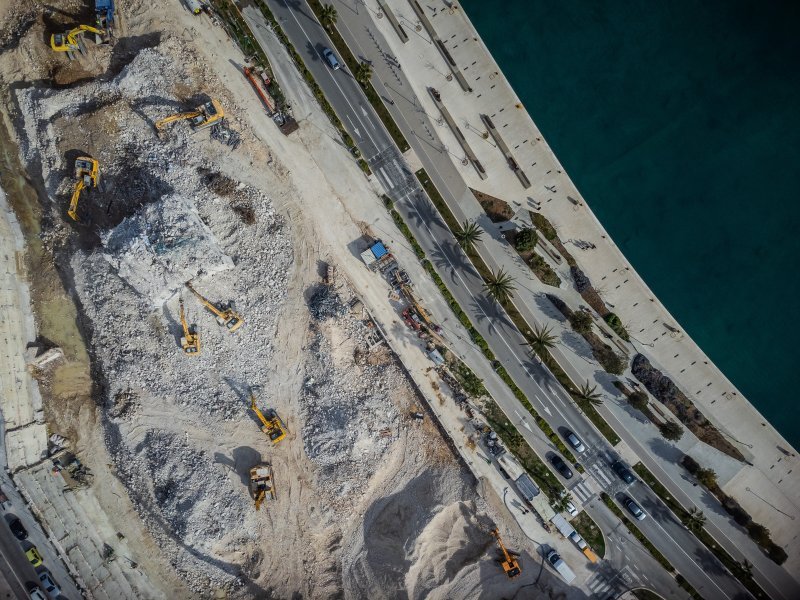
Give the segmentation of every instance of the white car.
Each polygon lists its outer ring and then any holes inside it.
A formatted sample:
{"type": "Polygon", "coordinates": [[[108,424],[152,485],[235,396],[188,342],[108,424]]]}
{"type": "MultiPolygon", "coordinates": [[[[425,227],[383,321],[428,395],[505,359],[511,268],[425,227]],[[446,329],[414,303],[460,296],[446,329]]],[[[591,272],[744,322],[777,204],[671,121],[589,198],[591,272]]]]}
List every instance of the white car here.
{"type": "Polygon", "coordinates": [[[565,430],[564,434],[566,439],[573,449],[579,453],[585,452],[586,448],[582,441],[578,438],[576,434],[569,430],[565,430]]]}
{"type": "Polygon", "coordinates": [[[47,600],[47,598],[36,583],[30,582],[26,582],[25,586],[31,600],[47,600]]]}
{"type": "Polygon", "coordinates": [[[61,591],[57,584],[53,580],[49,571],[42,571],[39,575],[39,579],[43,588],[44,588],[49,598],[56,599],[60,595],[61,591]]]}
{"type": "Polygon", "coordinates": [[[573,531],[569,538],[582,550],[586,548],[587,544],[580,534],[579,535],[577,531],[573,531]]]}
{"type": "Polygon", "coordinates": [[[569,501],[565,504],[566,510],[570,515],[574,517],[577,516],[578,512],[576,508],[572,502],[570,501],[569,501]]]}

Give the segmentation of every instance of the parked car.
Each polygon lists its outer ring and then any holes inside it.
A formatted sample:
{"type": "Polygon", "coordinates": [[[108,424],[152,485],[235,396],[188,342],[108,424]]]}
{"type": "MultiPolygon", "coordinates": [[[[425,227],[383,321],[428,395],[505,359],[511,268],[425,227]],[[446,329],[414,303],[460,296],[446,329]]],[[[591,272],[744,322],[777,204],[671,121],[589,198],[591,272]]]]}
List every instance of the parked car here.
{"type": "Polygon", "coordinates": [[[646,514],[640,506],[631,498],[627,496],[623,496],[623,504],[626,508],[636,519],[640,521],[646,519],[646,514]]]}
{"type": "Polygon", "coordinates": [[[551,463],[565,479],[569,479],[573,477],[573,473],[569,467],[560,456],[553,454],[549,459],[551,463]]]}
{"type": "Polygon", "coordinates": [[[35,546],[31,546],[26,552],[26,556],[32,565],[35,567],[42,565],[43,561],[41,556],[38,550],[35,546]]]}
{"type": "Polygon", "coordinates": [[[587,544],[580,534],[579,535],[577,531],[573,531],[569,538],[582,550],[587,547],[587,544]]]}
{"type": "Polygon", "coordinates": [[[26,582],[25,586],[31,600],[47,600],[47,598],[36,583],[32,582],[26,582]]]}
{"type": "Polygon", "coordinates": [[[612,469],[625,483],[630,484],[634,482],[635,478],[631,472],[625,465],[622,461],[615,461],[611,466],[612,469]]]}
{"type": "Polygon", "coordinates": [[[575,506],[571,501],[567,501],[565,504],[566,510],[572,517],[577,516],[578,512],[575,506]]]}
{"type": "Polygon", "coordinates": [[[564,436],[567,441],[572,447],[576,451],[579,453],[583,453],[586,449],[586,448],[582,441],[578,438],[576,434],[569,430],[564,430],[564,436]]]}
{"type": "Polygon", "coordinates": [[[333,52],[330,48],[325,47],[322,52],[323,57],[329,65],[333,70],[340,70],[340,64],[337,58],[333,52]]]}
{"type": "Polygon", "coordinates": [[[9,527],[14,535],[18,540],[24,540],[28,538],[28,533],[26,529],[18,518],[14,517],[9,523],[9,527]]]}
{"type": "Polygon", "coordinates": [[[39,579],[47,594],[49,598],[55,599],[61,594],[61,590],[58,585],[54,581],[50,573],[46,570],[39,573],[39,579]]]}

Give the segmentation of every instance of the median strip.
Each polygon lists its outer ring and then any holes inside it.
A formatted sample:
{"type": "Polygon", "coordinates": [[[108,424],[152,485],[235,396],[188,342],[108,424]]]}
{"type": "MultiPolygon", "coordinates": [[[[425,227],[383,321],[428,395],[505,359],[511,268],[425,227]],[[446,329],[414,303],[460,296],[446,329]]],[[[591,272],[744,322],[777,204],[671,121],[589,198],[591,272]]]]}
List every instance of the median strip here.
{"type": "Polygon", "coordinates": [[[642,463],[638,463],[632,467],[640,477],[669,508],[675,515],[720,561],[758,600],[768,600],[769,596],[764,591],[754,580],[752,574],[746,566],[736,560],[721,547],[717,543],[704,527],[698,525],[697,529],[687,526],[693,520],[690,512],[683,507],[642,463]]]}

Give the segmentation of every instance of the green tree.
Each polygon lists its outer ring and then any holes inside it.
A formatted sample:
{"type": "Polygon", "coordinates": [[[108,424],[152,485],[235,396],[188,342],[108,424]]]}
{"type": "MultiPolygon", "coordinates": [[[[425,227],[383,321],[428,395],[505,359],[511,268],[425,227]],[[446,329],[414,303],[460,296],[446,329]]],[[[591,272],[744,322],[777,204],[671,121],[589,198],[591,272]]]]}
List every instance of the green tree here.
{"type": "Polygon", "coordinates": [[[593,320],[590,314],[583,310],[577,310],[572,313],[569,318],[569,321],[574,331],[583,335],[590,332],[593,324],[593,320]]]}
{"type": "Polygon", "coordinates": [[[320,13],[320,21],[325,28],[331,30],[336,23],[338,18],[338,14],[336,8],[332,5],[326,4],[321,7],[320,13]]]}
{"type": "Polygon", "coordinates": [[[497,273],[491,273],[484,284],[484,288],[489,295],[495,300],[501,304],[509,301],[513,292],[516,288],[514,284],[514,279],[501,268],[497,273]]]}
{"type": "Polygon", "coordinates": [[[635,409],[643,412],[648,408],[649,402],[648,396],[645,392],[639,391],[635,391],[628,397],[628,401],[631,406],[635,409]]]}
{"type": "Polygon", "coordinates": [[[683,433],[683,428],[677,423],[673,421],[669,421],[661,426],[660,429],[661,434],[666,440],[671,441],[677,441],[682,437],[683,433]]]}
{"type": "Polygon", "coordinates": [[[525,228],[516,233],[514,244],[517,251],[522,252],[533,250],[538,241],[537,233],[532,228],[525,228]]]}
{"type": "Polygon", "coordinates": [[[684,524],[688,529],[694,533],[699,532],[704,526],[706,522],[706,518],[702,511],[697,508],[691,508],[684,519],[684,524]]]}
{"type": "Polygon", "coordinates": [[[458,243],[464,251],[474,250],[475,244],[481,241],[483,232],[479,226],[473,221],[465,221],[462,225],[461,230],[455,233],[455,237],[458,243]]]}
{"type": "Polygon", "coordinates": [[[714,470],[707,468],[699,468],[695,474],[695,476],[699,482],[707,488],[712,488],[717,486],[716,474],[714,470]]]}
{"type": "Polygon", "coordinates": [[[756,523],[751,523],[746,527],[751,538],[758,544],[765,547],[771,543],[770,531],[763,525],[756,523]]]}
{"type": "Polygon", "coordinates": [[[373,72],[372,66],[367,62],[361,61],[357,67],[354,75],[357,81],[362,84],[365,84],[369,82],[372,76],[373,72]]]}
{"type": "Polygon", "coordinates": [[[550,348],[554,347],[556,342],[556,338],[548,327],[542,326],[534,326],[533,331],[528,337],[526,344],[532,351],[538,354],[546,354],[550,348]]]}
{"type": "Polygon", "coordinates": [[[577,398],[597,406],[602,405],[603,403],[602,395],[598,392],[596,386],[592,386],[588,380],[585,384],[580,387],[576,393],[577,398]]]}

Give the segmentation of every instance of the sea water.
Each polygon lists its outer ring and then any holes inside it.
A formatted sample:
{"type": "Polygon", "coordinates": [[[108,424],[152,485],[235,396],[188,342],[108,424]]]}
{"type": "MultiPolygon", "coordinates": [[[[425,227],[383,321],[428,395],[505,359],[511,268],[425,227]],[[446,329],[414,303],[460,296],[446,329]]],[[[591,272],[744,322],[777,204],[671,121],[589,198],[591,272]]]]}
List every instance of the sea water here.
{"type": "Polygon", "coordinates": [[[462,0],[462,5],[522,101],[589,205],[642,277],[680,323],[727,376],[795,447],[800,447],[800,418],[795,393],[800,364],[799,264],[800,188],[800,2],[690,1],[506,0],[502,1],[462,0]]]}

